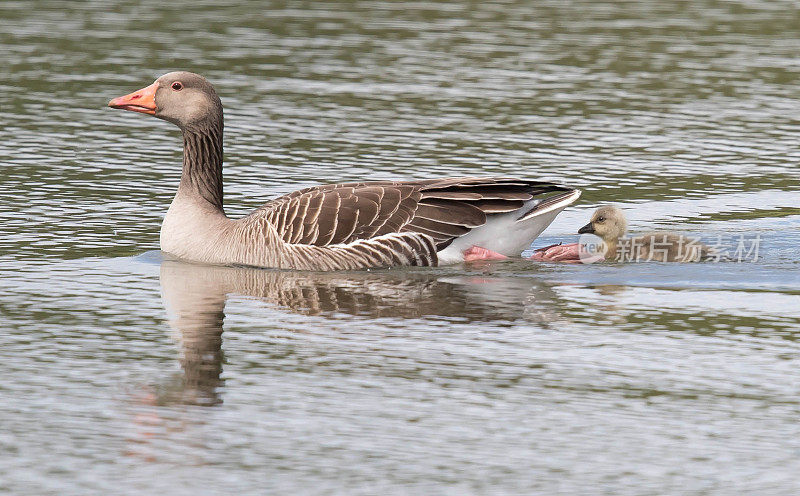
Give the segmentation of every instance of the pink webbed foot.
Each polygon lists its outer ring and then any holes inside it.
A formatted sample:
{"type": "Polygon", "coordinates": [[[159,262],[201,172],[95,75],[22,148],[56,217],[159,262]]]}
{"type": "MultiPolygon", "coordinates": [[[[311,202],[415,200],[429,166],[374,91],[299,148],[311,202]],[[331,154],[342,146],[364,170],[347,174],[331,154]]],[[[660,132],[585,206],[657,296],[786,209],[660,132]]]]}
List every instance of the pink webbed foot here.
{"type": "Polygon", "coordinates": [[[473,246],[463,252],[464,260],[466,262],[490,260],[506,260],[508,257],[499,253],[477,246],[473,246]]]}
{"type": "Polygon", "coordinates": [[[534,254],[530,258],[531,260],[540,261],[575,263],[591,263],[602,259],[602,257],[593,256],[585,251],[585,249],[578,243],[573,243],[564,245],[553,245],[535,250],[534,254]]]}
{"type": "Polygon", "coordinates": [[[560,243],[550,245],[540,248],[534,250],[534,254],[528,259],[535,260],[544,260],[544,255],[548,250],[562,246],[562,242],[558,242],[560,243]]]}

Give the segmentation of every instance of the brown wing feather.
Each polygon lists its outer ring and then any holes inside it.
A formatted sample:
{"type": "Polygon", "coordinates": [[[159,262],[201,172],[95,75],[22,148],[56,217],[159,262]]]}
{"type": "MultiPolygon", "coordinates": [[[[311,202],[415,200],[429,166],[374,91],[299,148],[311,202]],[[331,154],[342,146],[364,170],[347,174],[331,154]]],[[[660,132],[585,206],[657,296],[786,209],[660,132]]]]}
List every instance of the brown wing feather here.
{"type": "Polygon", "coordinates": [[[455,201],[445,202],[440,200],[435,203],[429,203],[425,200],[421,200],[418,205],[413,219],[422,218],[442,223],[460,225],[471,228],[477,227],[483,225],[486,221],[486,215],[478,208],[468,203],[455,201]]]}
{"type": "Polygon", "coordinates": [[[517,210],[523,207],[524,203],[522,200],[516,200],[512,201],[492,199],[473,201],[469,203],[475,206],[488,215],[490,214],[505,213],[517,210]]]}
{"type": "Polygon", "coordinates": [[[266,216],[283,240],[290,244],[323,246],[352,243],[357,240],[366,240],[389,233],[414,232],[428,236],[440,250],[454,239],[485,223],[488,215],[515,211],[521,208],[525,202],[542,193],[570,190],[550,183],[506,178],[482,178],[469,177],[403,182],[380,181],[376,182],[332,184],[299,190],[270,202],[255,213],[266,216]]]}

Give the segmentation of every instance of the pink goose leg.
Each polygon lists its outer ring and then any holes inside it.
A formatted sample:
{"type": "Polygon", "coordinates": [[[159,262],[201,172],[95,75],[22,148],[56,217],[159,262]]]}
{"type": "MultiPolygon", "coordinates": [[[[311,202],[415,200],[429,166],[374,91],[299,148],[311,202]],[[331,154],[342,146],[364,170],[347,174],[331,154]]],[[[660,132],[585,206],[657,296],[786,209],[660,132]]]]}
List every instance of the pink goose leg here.
{"type": "Polygon", "coordinates": [[[577,263],[583,262],[590,263],[597,260],[589,260],[586,253],[583,253],[583,259],[579,242],[565,245],[553,245],[535,250],[534,254],[529,259],[536,261],[549,261],[556,262],[577,263]]]}
{"type": "Polygon", "coordinates": [[[477,246],[472,246],[472,247],[464,251],[464,261],[468,262],[484,260],[506,260],[508,257],[499,253],[477,246]]]}

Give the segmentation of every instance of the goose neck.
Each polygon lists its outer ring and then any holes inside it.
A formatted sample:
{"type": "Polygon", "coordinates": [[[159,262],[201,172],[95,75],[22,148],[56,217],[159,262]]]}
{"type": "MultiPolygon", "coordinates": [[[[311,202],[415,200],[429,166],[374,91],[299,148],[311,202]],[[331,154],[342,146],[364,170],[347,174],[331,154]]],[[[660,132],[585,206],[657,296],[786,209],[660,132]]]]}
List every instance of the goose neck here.
{"type": "Polygon", "coordinates": [[[223,211],[223,181],[222,176],[223,154],[223,127],[221,123],[182,129],[184,146],[182,175],[179,189],[179,193],[191,196],[206,202],[219,211],[223,211]]]}

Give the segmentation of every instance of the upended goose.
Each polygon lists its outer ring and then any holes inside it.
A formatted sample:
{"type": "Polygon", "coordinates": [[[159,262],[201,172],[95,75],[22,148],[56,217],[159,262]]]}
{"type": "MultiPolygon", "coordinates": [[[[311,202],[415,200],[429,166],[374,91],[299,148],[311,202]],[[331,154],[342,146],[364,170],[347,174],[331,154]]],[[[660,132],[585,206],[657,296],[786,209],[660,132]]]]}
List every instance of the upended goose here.
{"type": "Polygon", "coordinates": [[[695,238],[675,233],[650,233],[624,239],[627,229],[627,222],[622,210],[614,206],[607,205],[599,208],[595,211],[589,223],[579,229],[578,234],[594,234],[602,239],[603,245],[597,250],[588,250],[579,243],[549,246],[535,250],[532,260],[546,261],[577,262],[589,263],[602,260],[627,261],[692,262],[708,260],[716,255],[714,249],[698,242],[695,238]]]}
{"type": "Polygon", "coordinates": [[[506,256],[518,256],[554,219],[556,215],[580,196],[579,190],[546,182],[500,177],[470,177],[397,182],[385,181],[323,185],[300,190],[270,201],[244,218],[230,220],[223,211],[223,110],[221,102],[211,84],[201,76],[190,72],[171,72],[160,77],[150,86],[110,101],[109,107],[153,115],[177,125],[183,133],[184,148],[182,173],[178,189],[161,226],[160,245],[162,250],[179,258],[203,263],[311,270],[345,270],[407,265],[430,266],[506,256]]]}

